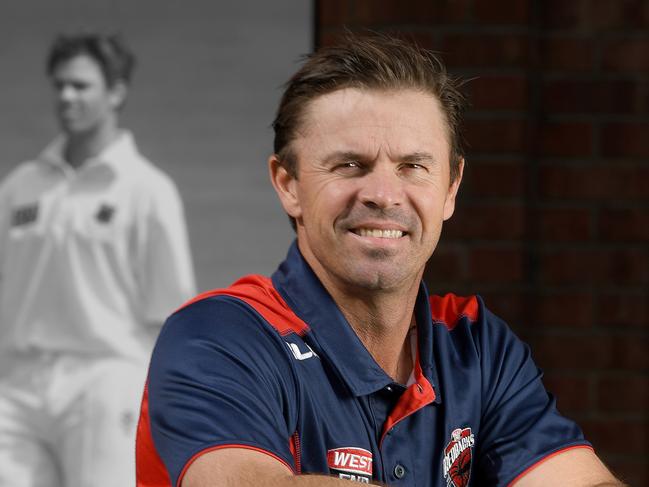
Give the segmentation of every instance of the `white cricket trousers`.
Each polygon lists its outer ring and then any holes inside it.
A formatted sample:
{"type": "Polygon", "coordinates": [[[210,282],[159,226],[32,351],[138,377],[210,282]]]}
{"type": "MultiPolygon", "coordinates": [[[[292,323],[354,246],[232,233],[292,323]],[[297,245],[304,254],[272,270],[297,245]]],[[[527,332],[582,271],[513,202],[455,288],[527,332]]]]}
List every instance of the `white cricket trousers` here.
{"type": "Polygon", "coordinates": [[[35,353],[0,356],[0,487],[129,487],[135,485],[135,435],[147,364],[119,358],[94,358],[48,353],[35,353]]]}

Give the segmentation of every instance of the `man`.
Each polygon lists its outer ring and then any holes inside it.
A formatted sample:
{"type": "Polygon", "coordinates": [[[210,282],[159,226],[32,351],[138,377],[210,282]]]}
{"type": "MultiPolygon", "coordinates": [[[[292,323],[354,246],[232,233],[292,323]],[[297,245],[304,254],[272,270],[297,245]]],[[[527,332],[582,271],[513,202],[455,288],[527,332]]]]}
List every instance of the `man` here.
{"type": "Polygon", "coordinates": [[[139,154],[130,133],[118,127],[119,114],[125,100],[135,58],[118,38],[93,35],[60,37],[50,50],[46,68],[54,89],[56,112],[63,133],[34,160],[18,166],[0,185],[0,487],[80,486],[109,487],[132,485],[134,476],[133,443],[141,391],[152,344],[165,317],[194,292],[194,280],[183,213],[178,191],[170,179],[139,154]]]}
{"type": "Polygon", "coordinates": [[[527,349],[478,297],[429,296],[421,280],[426,262],[436,247],[443,221],[451,217],[464,166],[459,127],[463,98],[435,56],[392,39],[382,37],[366,39],[350,38],[342,45],[317,51],[288,83],[275,120],[275,154],[269,158],[270,177],[281,202],[296,228],[297,242],[271,279],[249,275],[226,289],[203,294],[169,317],[154,351],[138,429],[138,486],[346,486],[341,479],[407,486],[567,485],[620,485],[599,460],[577,426],[558,414],[527,349]]]}

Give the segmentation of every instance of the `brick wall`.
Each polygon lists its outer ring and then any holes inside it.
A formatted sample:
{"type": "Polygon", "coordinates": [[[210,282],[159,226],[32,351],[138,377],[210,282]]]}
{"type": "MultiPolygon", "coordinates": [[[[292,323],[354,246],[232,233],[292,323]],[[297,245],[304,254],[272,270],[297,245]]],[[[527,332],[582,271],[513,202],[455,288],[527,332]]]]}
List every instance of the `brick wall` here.
{"type": "Polygon", "coordinates": [[[456,216],[446,225],[440,246],[428,266],[426,280],[435,292],[479,293],[531,346],[536,360],[546,373],[546,386],[558,395],[559,409],[579,422],[599,453],[618,475],[634,486],[649,485],[649,101],[649,3],[645,0],[410,0],[322,0],[316,3],[316,44],[327,45],[345,29],[398,32],[425,47],[440,51],[452,73],[475,79],[466,86],[473,105],[467,116],[468,162],[456,216]]]}

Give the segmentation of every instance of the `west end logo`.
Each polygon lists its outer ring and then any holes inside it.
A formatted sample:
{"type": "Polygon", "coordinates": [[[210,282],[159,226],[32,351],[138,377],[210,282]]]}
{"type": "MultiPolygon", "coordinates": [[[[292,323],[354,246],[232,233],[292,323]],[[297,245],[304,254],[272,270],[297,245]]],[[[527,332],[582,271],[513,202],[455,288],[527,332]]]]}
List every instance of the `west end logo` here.
{"type": "Polygon", "coordinates": [[[464,487],[468,486],[471,472],[472,452],[475,442],[474,434],[471,432],[471,428],[457,428],[451,434],[451,440],[446,447],[444,451],[443,466],[444,477],[447,482],[447,487],[464,487]]]}
{"type": "Polygon", "coordinates": [[[369,484],[372,478],[372,453],[365,449],[354,447],[343,447],[334,449],[328,451],[327,458],[330,473],[338,476],[338,478],[350,480],[361,483],[369,484]]]}

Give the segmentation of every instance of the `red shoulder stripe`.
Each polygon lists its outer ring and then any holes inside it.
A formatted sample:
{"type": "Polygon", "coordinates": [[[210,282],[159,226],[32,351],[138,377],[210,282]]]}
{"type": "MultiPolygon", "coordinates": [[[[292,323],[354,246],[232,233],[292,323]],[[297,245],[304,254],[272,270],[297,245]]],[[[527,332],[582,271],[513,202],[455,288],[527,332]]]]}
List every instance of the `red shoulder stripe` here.
{"type": "Polygon", "coordinates": [[[231,296],[242,300],[251,306],[270,324],[282,335],[296,333],[302,336],[308,332],[309,328],[307,324],[299,318],[287,304],[273,286],[270,278],[259,275],[251,275],[239,279],[228,288],[208,291],[198,295],[179,308],[182,309],[194,303],[210,297],[222,295],[231,296]]]}
{"type": "Polygon", "coordinates": [[[473,322],[477,321],[478,315],[478,302],[476,296],[462,297],[450,293],[443,296],[429,296],[432,320],[435,322],[441,322],[451,331],[462,317],[466,317],[473,322]]]}

